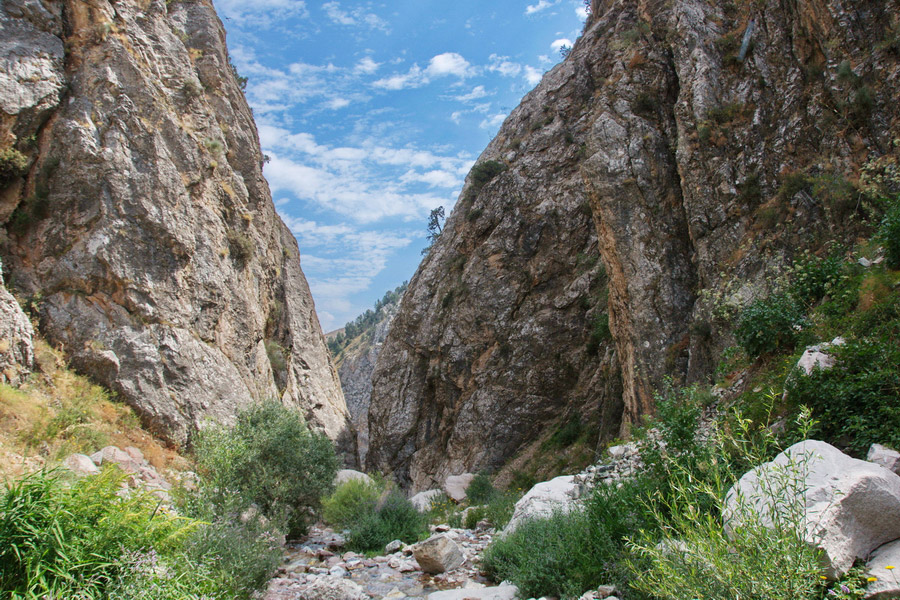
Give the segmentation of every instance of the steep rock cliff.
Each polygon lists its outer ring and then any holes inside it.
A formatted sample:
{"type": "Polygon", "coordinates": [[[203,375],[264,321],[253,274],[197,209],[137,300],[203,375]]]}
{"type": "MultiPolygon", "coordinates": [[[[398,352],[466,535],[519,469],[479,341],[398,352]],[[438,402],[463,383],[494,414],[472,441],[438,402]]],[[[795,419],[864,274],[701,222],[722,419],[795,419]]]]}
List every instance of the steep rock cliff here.
{"type": "Polygon", "coordinates": [[[624,432],[653,408],[652,394],[665,374],[686,381],[707,377],[722,349],[733,342],[729,310],[766,292],[773,272],[801,248],[818,249],[826,239],[853,242],[863,206],[851,188],[866,163],[894,153],[900,127],[899,2],[779,1],[743,2],[596,0],[584,33],[570,53],[512,113],[478,162],[498,161],[507,169],[480,188],[477,164],[438,242],[415,274],[376,368],[372,398],[370,467],[384,469],[418,490],[450,472],[495,467],[523,446],[554,414],[577,403],[596,406],[602,435],[624,432]],[[585,350],[588,315],[580,303],[567,303],[580,284],[575,267],[578,253],[600,255],[607,280],[609,326],[613,341],[594,358],[585,350]],[[820,192],[789,184],[796,173],[820,192]]]}
{"type": "Polygon", "coordinates": [[[209,0],[184,1],[140,0],[70,0],[64,1],[10,0],[0,8],[0,135],[4,156],[28,161],[3,173],[0,219],[6,223],[2,249],[11,284],[36,305],[43,334],[66,350],[74,366],[119,393],[159,435],[183,444],[204,419],[228,421],[239,408],[257,399],[276,398],[303,411],[309,421],[333,438],[352,445],[346,409],[335,371],[331,364],[300,263],[296,241],[275,212],[262,171],[262,157],[252,115],[229,63],[222,26],[209,0]]]}
{"type": "Polygon", "coordinates": [[[378,357],[382,349],[391,324],[399,309],[399,299],[382,305],[378,310],[375,322],[346,345],[334,358],[351,421],[356,434],[358,464],[364,465],[368,454],[369,444],[368,418],[372,387],[372,377],[378,357]]]}

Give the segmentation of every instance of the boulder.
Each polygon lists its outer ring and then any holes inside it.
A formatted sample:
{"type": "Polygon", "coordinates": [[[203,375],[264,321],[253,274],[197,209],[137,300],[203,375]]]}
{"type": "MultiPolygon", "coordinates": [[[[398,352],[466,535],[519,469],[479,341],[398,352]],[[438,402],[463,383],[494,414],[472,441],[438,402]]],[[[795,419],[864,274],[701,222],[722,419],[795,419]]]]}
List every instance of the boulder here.
{"type": "Polygon", "coordinates": [[[72,454],[63,461],[63,466],[79,476],[90,475],[98,473],[99,469],[91,459],[91,458],[83,454],[72,454]]]}
{"type": "Polygon", "coordinates": [[[458,475],[448,476],[445,481],[443,488],[446,495],[457,502],[462,502],[467,499],[466,490],[476,475],[468,473],[458,475]]]}
{"type": "Polygon", "coordinates": [[[574,476],[560,476],[546,482],[538,483],[516,503],[513,516],[501,534],[506,536],[513,531],[525,520],[538,517],[549,517],[556,511],[568,512],[573,506],[579,494],[579,488],[574,476]]]}
{"type": "Polygon", "coordinates": [[[896,573],[900,568],[900,538],[880,547],[873,552],[866,566],[869,577],[875,577],[876,581],[869,584],[866,590],[865,599],[877,599],[900,598],[900,574],[896,573]]]}
{"type": "Polygon", "coordinates": [[[398,552],[402,549],[404,544],[401,540],[393,540],[386,545],[384,550],[386,554],[392,554],[398,552]]]}
{"type": "Polygon", "coordinates": [[[866,460],[879,465],[895,473],[900,474],[900,452],[891,449],[879,444],[872,444],[868,452],[866,460]]]}
{"type": "Polygon", "coordinates": [[[432,537],[414,546],[413,551],[413,556],[423,571],[433,574],[454,570],[462,565],[465,560],[459,545],[447,535],[441,534],[432,537]]]}
{"type": "Polygon", "coordinates": [[[805,536],[808,543],[821,550],[828,577],[836,578],[845,573],[857,559],[863,559],[881,545],[900,538],[900,476],[878,465],[849,457],[825,442],[809,440],[793,445],[773,460],[745,474],[727,494],[726,525],[752,509],[764,526],[772,526],[773,507],[783,510],[785,498],[794,498],[804,503],[806,524],[805,536]]]}
{"type": "Polygon", "coordinates": [[[510,584],[502,584],[498,586],[477,588],[464,588],[434,592],[428,595],[428,600],[514,600],[518,592],[518,588],[510,584]]]}
{"type": "Polygon", "coordinates": [[[806,348],[796,366],[807,376],[812,374],[813,370],[817,368],[823,370],[827,370],[833,367],[835,363],[835,359],[832,354],[828,354],[828,349],[834,346],[844,345],[845,341],[842,337],[837,337],[829,343],[823,343],[806,348]]]}
{"type": "Polygon", "coordinates": [[[128,473],[135,474],[139,472],[141,466],[135,462],[129,454],[117,447],[113,446],[108,446],[89,456],[96,465],[101,466],[105,463],[112,463],[117,465],[124,471],[128,473]]]}
{"type": "Polygon", "coordinates": [[[415,494],[410,500],[415,507],[420,512],[426,512],[430,510],[432,502],[443,494],[442,490],[432,489],[415,494]]]}
{"type": "Polygon", "coordinates": [[[334,485],[338,486],[348,481],[355,480],[360,480],[368,484],[373,484],[374,480],[368,475],[359,471],[348,469],[342,469],[337,472],[334,481],[334,485]]]}
{"type": "Polygon", "coordinates": [[[137,448],[132,446],[124,447],[124,452],[130,457],[137,463],[143,465],[148,464],[141,450],[137,448]]]}
{"type": "Polygon", "coordinates": [[[299,600],[368,600],[368,597],[361,586],[351,580],[332,576],[324,576],[316,579],[295,597],[299,600]]]}

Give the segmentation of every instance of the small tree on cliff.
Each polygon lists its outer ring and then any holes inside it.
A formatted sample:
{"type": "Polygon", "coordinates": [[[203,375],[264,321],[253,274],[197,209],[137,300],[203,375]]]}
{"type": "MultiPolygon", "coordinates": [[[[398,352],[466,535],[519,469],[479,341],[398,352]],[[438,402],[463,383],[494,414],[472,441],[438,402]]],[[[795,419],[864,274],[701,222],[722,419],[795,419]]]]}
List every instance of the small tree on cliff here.
{"type": "Polygon", "coordinates": [[[429,242],[422,252],[423,255],[427,254],[430,250],[434,243],[442,233],[442,227],[445,217],[445,212],[443,206],[439,206],[431,211],[428,219],[427,230],[428,231],[427,238],[429,242]]]}

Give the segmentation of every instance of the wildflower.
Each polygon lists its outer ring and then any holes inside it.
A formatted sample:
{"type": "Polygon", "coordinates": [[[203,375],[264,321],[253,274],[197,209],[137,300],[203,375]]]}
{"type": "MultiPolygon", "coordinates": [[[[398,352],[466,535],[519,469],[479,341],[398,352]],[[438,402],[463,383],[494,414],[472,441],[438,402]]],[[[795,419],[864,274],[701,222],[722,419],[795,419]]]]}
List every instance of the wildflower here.
{"type": "Polygon", "coordinates": [[[868,577],[867,580],[867,582],[871,583],[877,581],[877,577],[868,577]]]}
{"type": "Polygon", "coordinates": [[[822,575],[821,574],[820,579],[825,580],[829,579],[826,576],[822,575]]]}
{"type": "Polygon", "coordinates": [[[889,565],[885,566],[886,571],[887,570],[891,570],[895,568],[896,567],[892,565],[889,565]]]}
{"type": "Polygon", "coordinates": [[[850,593],[850,589],[847,585],[843,584],[841,586],[841,592],[845,594],[846,594],[850,593]]]}

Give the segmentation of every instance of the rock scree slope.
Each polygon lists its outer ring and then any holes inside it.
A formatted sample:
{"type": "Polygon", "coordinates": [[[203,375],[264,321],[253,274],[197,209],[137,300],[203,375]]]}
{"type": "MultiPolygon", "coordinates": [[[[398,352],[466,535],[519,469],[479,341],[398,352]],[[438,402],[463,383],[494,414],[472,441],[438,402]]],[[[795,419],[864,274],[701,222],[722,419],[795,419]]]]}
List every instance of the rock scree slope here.
{"type": "Polygon", "coordinates": [[[738,2],[622,0],[595,1],[585,30],[570,52],[512,112],[476,164],[441,235],[411,281],[375,368],[370,414],[369,468],[388,472],[416,491],[436,486],[447,474],[495,468],[519,451],[558,415],[580,413],[606,440],[624,432],[654,410],[653,391],[667,374],[686,382],[705,379],[732,338],[734,308],[766,294],[779,265],[829,239],[852,242],[861,202],[847,188],[875,158],[896,156],[899,127],[898,1],[853,3],[836,0],[738,2]],[[788,186],[794,173],[819,186],[824,193],[788,186]]]}
{"type": "Polygon", "coordinates": [[[150,429],[174,442],[185,443],[205,419],[228,422],[240,408],[258,399],[277,398],[301,411],[309,421],[354,454],[347,411],[335,370],[331,365],[292,234],[277,216],[262,171],[263,158],[251,113],[227,54],[224,31],[210,1],[119,0],[115,2],[8,0],[0,8],[0,142],[4,156],[26,161],[24,167],[4,170],[0,188],[3,262],[9,283],[37,310],[43,335],[66,350],[74,367],[111,388],[137,409],[150,429]]]}

